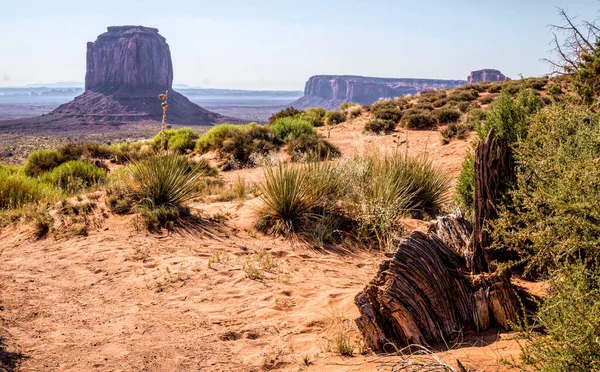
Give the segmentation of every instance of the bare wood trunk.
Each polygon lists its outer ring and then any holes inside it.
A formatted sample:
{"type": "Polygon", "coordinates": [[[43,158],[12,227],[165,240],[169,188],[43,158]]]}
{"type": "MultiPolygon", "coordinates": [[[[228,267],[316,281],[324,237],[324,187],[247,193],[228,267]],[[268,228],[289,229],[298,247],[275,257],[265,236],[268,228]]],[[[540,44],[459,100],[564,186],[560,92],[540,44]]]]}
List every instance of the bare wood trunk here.
{"type": "Polygon", "coordinates": [[[500,199],[506,192],[508,186],[514,178],[514,163],[511,149],[507,141],[497,135],[493,128],[489,133],[485,142],[480,142],[476,150],[474,176],[474,205],[473,228],[473,264],[470,270],[474,273],[492,272],[495,268],[491,266],[494,259],[487,249],[491,246],[491,241],[486,224],[497,218],[496,206],[500,199]]]}
{"type": "Polygon", "coordinates": [[[459,214],[444,217],[433,222],[428,233],[414,232],[402,241],[391,259],[382,263],[376,276],[355,298],[355,303],[359,308],[361,315],[355,322],[373,351],[386,352],[411,344],[428,345],[452,340],[467,330],[482,331],[497,323],[505,328],[516,319],[517,311],[515,294],[510,283],[510,273],[470,276],[466,257],[471,254],[469,240],[471,229],[470,223],[459,214]]]}

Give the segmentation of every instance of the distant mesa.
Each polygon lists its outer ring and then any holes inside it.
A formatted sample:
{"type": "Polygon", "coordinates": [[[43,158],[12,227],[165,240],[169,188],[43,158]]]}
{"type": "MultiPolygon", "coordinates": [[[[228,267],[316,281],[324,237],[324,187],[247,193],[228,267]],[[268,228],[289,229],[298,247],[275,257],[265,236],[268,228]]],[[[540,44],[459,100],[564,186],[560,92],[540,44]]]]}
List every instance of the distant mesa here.
{"type": "Polygon", "coordinates": [[[511,79],[503,75],[499,70],[491,69],[484,69],[480,70],[472,71],[467,78],[467,83],[470,84],[482,82],[498,82],[505,81],[511,79]]]}
{"type": "Polygon", "coordinates": [[[465,80],[449,80],[406,78],[384,78],[342,75],[319,75],[310,77],[306,84],[303,97],[293,102],[291,106],[302,109],[319,106],[329,109],[337,108],[342,102],[353,102],[361,104],[371,104],[382,98],[392,98],[409,94],[412,95],[427,89],[436,89],[453,88],[467,84],[465,80]]]}
{"type": "Polygon", "coordinates": [[[470,83],[485,81],[503,81],[508,79],[499,70],[486,69],[477,71],[473,71],[467,80],[453,80],[410,78],[387,78],[341,75],[318,75],[310,77],[305,86],[304,96],[289,105],[301,109],[320,106],[329,109],[334,109],[344,102],[353,102],[361,104],[371,104],[382,98],[392,98],[407,95],[413,95],[428,89],[451,89],[470,83]]]}

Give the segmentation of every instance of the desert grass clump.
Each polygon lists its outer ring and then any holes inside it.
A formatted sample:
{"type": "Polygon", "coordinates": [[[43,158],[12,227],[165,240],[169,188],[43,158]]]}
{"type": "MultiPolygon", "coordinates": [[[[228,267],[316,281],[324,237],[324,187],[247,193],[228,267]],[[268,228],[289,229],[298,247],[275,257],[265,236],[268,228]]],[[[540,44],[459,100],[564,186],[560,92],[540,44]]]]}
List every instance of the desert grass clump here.
{"type": "Polygon", "coordinates": [[[479,96],[479,92],[477,90],[473,89],[466,89],[457,88],[447,97],[451,101],[461,102],[462,101],[472,101],[476,100],[479,96]]]}
{"type": "Polygon", "coordinates": [[[33,177],[41,175],[43,173],[51,170],[64,162],[63,154],[60,151],[52,149],[41,149],[30,152],[27,162],[24,167],[24,171],[27,176],[33,177]]]}
{"type": "Polygon", "coordinates": [[[265,156],[276,149],[276,144],[279,143],[276,135],[270,128],[253,124],[243,130],[232,132],[230,137],[223,141],[222,146],[217,152],[221,160],[220,166],[222,170],[238,169],[242,168],[255,166],[255,160],[257,156],[265,156]]]}
{"type": "Polygon", "coordinates": [[[102,143],[88,142],[70,142],[72,143],[67,143],[61,146],[58,151],[60,151],[63,157],[63,161],[86,159],[109,159],[113,153],[108,145],[102,143]]]}
{"type": "Polygon", "coordinates": [[[289,236],[298,234],[307,229],[320,215],[334,208],[334,204],[342,186],[338,172],[334,166],[329,163],[311,163],[299,165],[292,165],[281,163],[277,166],[266,168],[263,175],[263,179],[256,185],[263,205],[259,211],[260,216],[255,227],[260,231],[289,236]]]}
{"type": "Polygon", "coordinates": [[[399,218],[411,216],[421,217],[425,215],[433,216],[442,210],[447,201],[449,181],[427,158],[405,156],[397,154],[380,156],[372,154],[366,154],[355,157],[343,165],[345,178],[350,180],[351,187],[347,197],[350,216],[359,224],[358,233],[360,239],[367,241],[375,241],[381,250],[391,250],[402,236],[403,230],[399,218]]]}
{"type": "Polygon", "coordinates": [[[380,135],[394,130],[396,126],[396,122],[388,120],[384,120],[375,118],[373,118],[366,123],[364,127],[363,134],[371,134],[380,135]]]}
{"type": "Polygon", "coordinates": [[[293,161],[312,161],[325,160],[335,158],[341,155],[340,151],[333,145],[318,134],[303,134],[297,137],[288,140],[286,146],[286,152],[291,155],[293,161]]]}
{"type": "Polygon", "coordinates": [[[30,204],[41,202],[53,202],[59,199],[63,195],[60,191],[48,184],[39,181],[38,179],[30,177],[20,173],[0,170],[0,210],[5,209],[18,209],[30,204]]]}
{"type": "Polygon", "coordinates": [[[46,173],[41,176],[41,180],[49,183],[69,193],[74,193],[100,183],[105,180],[106,171],[96,166],[88,161],[73,160],[60,164],[50,172],[46,173]]]}
{"type": "MultiPolygon", "coordinates": [[[[180,152],[190,151],[194,149],[195,145],[194,141],[198,139],[199,135],[190,128],[181,128],[177,129],[169,129],[164,131],[164,146],[163,150],[170,150],[180,152]]],[[[156,148],[160,148],[163,133],[161,132],[156,135],[153,140],[154,145],[156,148]]]]}
{"type": "Polygon", "coordinates": [[[187,213],[186,203],[198,196],[198,183],[205,174],[189,167],[188,159],[174,153],[167,153],[151,157],[145,160],[132,162],[124,176],[125,186],[130,196],[137,204],[138,210],[144,219],[148,228],[153,229],[159,229],[187,213]]]}

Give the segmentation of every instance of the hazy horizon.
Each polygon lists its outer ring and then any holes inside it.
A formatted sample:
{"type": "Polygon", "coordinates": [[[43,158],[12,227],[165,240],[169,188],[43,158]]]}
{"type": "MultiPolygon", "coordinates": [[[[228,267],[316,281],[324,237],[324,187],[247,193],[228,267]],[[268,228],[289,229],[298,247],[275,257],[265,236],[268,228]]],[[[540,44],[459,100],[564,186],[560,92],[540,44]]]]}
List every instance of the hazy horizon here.
{"type": "Polygon", "coordinates": [[[374,1],[367,5],[357,1],[309,1],[299,4],[283,1],[248,4],[234,0],[215,2],[174,1],[169,3],[154,1],[104,1],[101,6],[69,0],[59,0],[54,2],[25,1],[6,3],[0,16],[0,37],[3,47],[3,56],[0,60],[0,87],[20,86],[68,81],[84,82],[86,42],[93,41],[109,26],[131,24],[158,28],[170,46],[174,65],[175,83],[204,88],[263,90],[302,90],[307,79],[313,75],[348,75],[465,80],[471,70],[494,67],[513,79],[522,76],[539,76],[549,72],[550,66],[540,59],[547,56],[552,35],[547,25],[560,22],[555,6],[565,7],[570,14],[593,18],[598,1],[519,2],[515,0],[480,2],[461,0],[449,5],[441,0],[427,3],[374,1]]]}

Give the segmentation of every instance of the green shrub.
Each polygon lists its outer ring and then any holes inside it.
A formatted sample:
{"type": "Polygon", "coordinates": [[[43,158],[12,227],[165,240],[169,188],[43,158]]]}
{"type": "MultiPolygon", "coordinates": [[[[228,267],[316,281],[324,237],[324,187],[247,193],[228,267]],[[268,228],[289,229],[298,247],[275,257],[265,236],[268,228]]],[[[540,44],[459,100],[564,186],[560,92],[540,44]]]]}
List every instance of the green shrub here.
{"type": "Polygon", "coordinates": [[[402,100],[393,99],[395,100],[380,100],[375,103],[371,106],[371,111],[373,114],[373,118],[398,123],[402,117],[404,108],[406,107],[406,102],[402,100]]]}
{"type": "Polygon", "coordinates": [[[543,77],[541,78],[530,78],[525,80],[526,86],[535,90],[541,90],[545,87],[548,82],[548,77],[543,77]]]}
{"type": "Polygon", "coordinates": [[[135,142],[131,143],[119,143],[110,145],[109,148],[111,152],[111,162],[119,164],[124,164],[132,160],[140,160],[146,158],[155,154],[155,150],[153,146],[149,143],[139,142],[135,142]]]}
{"type": "Polygon", "coordinates": [[[344,111],[346,114],[347,119],[352,119],[358,117],[362,114],[362,107],[359,105],[354,105],[349,107],[344,111]]]}
{"type": "Polygon", "coordinates": [[[447,94],[446,90],[440,90],[428,89],[430,90],[425,90],[420,92],[417,97],[418,103],[434,103],[434,102],[446,99],[447,95],[447,94]]]}
{"type": "MultiPolygon", "coordinates": [[[[183,152],[187,150],[193,150],[195,145],[194,146],[194,141],[200,136],[191,129],[189,128],[181,128],[177,129],[167,129],[165,132],[165,145],[164,149],[167,149],[179,152],[183,152]]],[[[160,132],[154,137],[153,142],[155,147],[159,149],[162,141],[160,132]]]]}
{"type": "Polygon", "coordinates": [[[276,139],[281,142],[285,142],[291,139],[297,138],[301,135],[306,134],[316,134],[316,131],[310,122],[304,120],[299,118],[284,117],[276,120],[268,126],[268,129],[274,133],[276,139]]]}
{"type": "Polygon", "coordinates": [[[471,109],[472,105],[470,102],[459,102],[457,106],[458,110],[462,113],[466,113],[471,109]]]}
{"type": "Polygon", "coordinates": [[[461,117],[461,113],[457,110],[449,108],[441,108],[433,111],[432,113],[433,117],[437,120],[438,123],[455,123],[459,121],[461,117]]]}
{"type": "Polygon", "coordinates": [[[60,151],[52,149],[40,149],[34,151],[30,153],[28,160],[24,167],[24,171],[27,176],[38,176],[45,172],[49,171],[61,164],[64,161],[62,153],[60,151]]]}
{"type": "Polygon", "coordinates": [[[428,103],[417,103],[417,104],[413,106],[413,109],[417,110],[432,111],[434,110],[434,106],[432,104],[428,103]]]}
{"type": "Polygon", "coordinates": [[[378,135],[380,134],[384,134],[387,132],[392,131],[396,128],[396,123],[392,121],[385,120],[374,118],[366,123],[364,127],[363,133],[369,133],[378,135]]]}
{"type": "Polygon", "coordinates": [[[561,262],[570,262],[579,258],[591,263],[600,261],[600,193],[600,171],[596,162],[600,157],[600,115],[579,107],[554,105],[540,111],[533,119],[527,137],[521,139],[515,148],[515,155],[518,167],[515,185],[503,206],[499,206],[500,217],[494,225],[493,233],[496,243],[517,252],[527,271],[543,271],[561,262]]]}
{"type": "Polygon", "coordinates": [[[465,157],[463,161],[460,174],[456,186],[456,201],[458,205],[463,211],[468,218],[472,217],[473,212],[474,192],[474,156],[470,151],[465,157]]]}
{"type": "Polygon", "coordinates": [[[597,266],[591,269],[585,264],[565,265],[553,272],[548,284],[548,294],[539,307],[532,324],[525,322],[520,329],[520,337],[526,340],[521,346],[521,367],[525,370],[550,371],[597,371],[600,364],[600,343],[598,337],[598,328],[600,324],[600,277],[597,266]]]}
{"type": "Polygon", "coordinates": [[[471,101],[475,100],[479,97],[479,93],[477,90],[473,89],[455,89],[448,97],[450,101],[458,101],[456,102],[465,101],[471,101]]]}
{"type": "Polygon", "coordinates": [[[418,129],[427,128],[431,127],[436,124],[436,119],[432,116],[430,112],[413,109],[405,111],[401,121],[401,125],[405,128],[410,129],[418,129]]]}
{"type": "Polygon", "coordinates": [[[59,150],[63,156],[63,161],[76,160],[84,158],[104,159],[108,159],[112,156],[112,151],[108,145],[100,143],[86,142],[77,142],[75,143],[68,143],[60,147],[59,150]]]}
{"type": "Polygon", "coordinates": [[[435,108],[437,108],[445,106],[450,101],[446,98],[442,98],[444,99],[435,100],[437,101],[432,102],[432,106],[435,108]]]}
{"type": "Polygon", "coordinates": [[[284,118],[289,118],[287,117],[294,118],[299,116],[304,112],[293,107],[288,107],[272,115],[269,119],[268,124],[270,124],[274,123],[277,119],[284,118]]]}
{"type": "Polygon", "coordinates": [[[88,161],[72,160],[58,166],[50,172],[44,174],[41,178],[42,181],[47,182],[65,191],[72,193],[102,182],[105,178],[106,172],[88,161]]]}
{"type": "Polygon", "coordinates": [[[246,130],[250,124],[248,125],[244,125],[230,124],[226,123],[217,125],[201,135],[196,142],[195,150],[200,153],[204,153],[208,151],[220,149],[224,141],[228,138],[235,132],[246,130]]]}
{"type": "Polygon", "coordinates": [[[326,125],[336,125],[346,121],[346,114],[343,112],[335,110],[330,110],[326,112],[325,117],[325,121],[324,121],[326,125]]]}
{"type": "Polygon", "coordinates": [[[479,102],[483,105],[485,105],[489,104],[493,102],[497,96],[498,95],[492,94],[485,96],[480,98],[479,102]]]}
{"type": "Polygon", "coordinates": [[[329,142],[323,139],[316,133],[314,134],[303,134],[295,138],[290,139],[287,143],[286,150],[287,153],[292,156],[292,161],[310,161],[331,159],[341,155],[340,151],[333,145],[329,142]]]}
{"type": "Polygon", "coordinates": [[[324,125],[326,110],[320,106],[316,108],[309,108],[302,113],[300,116],[301,119],[309,122],[315,127],[319,127],[324,125]]]}
{"type": "Polygon", "coordinates": [[[548,87],[547,92],[550,96],[555,97],[559,97],[563,92],[561,87],[559,84],[553,83],[548,87]]]}
{"type": "MultiPolygon", "coordinates": [[[[275,132],[267,127],[253,124],[248,126],[243,130],[239,130],[231,132],[230,137],[223,142],[221,148],[217,151],[220,157],[223,161],[222,166],[224,170],[241,168],[251,166],[255,166],[254,160],[256,155],[266,155],[276,149],[275,145],[279,140],[275,132]]],[[[311,125],[305,122],[307,124],[292,124],[288,126],[282,125],[277,127],[282,130],[279,135],[286,135],[288,140],[302,134],[307,127],[314,131],[311,125]]],[[[299,119],[282,118],[277,120],[276,123],[280,121],[295,120],[299,119]]]]}
{"type": "Polygon", "coordinates": [[[488,92],[493,94],[496,93],[500,93],[503,89],[505,85],[503,82],[495,82],[491,84],[488,89],[488,92]]]}
{"type": "Polygon", "coordinates": [[[59,191],[50,185],[40,182],[38,179],[32,178],[16,172],[12,172],[5,170],[0,170],[0,210],[5,209],[17,209],[29,204],[41,202],[52,202],[57,200],[62,195],[59,191]]]}

